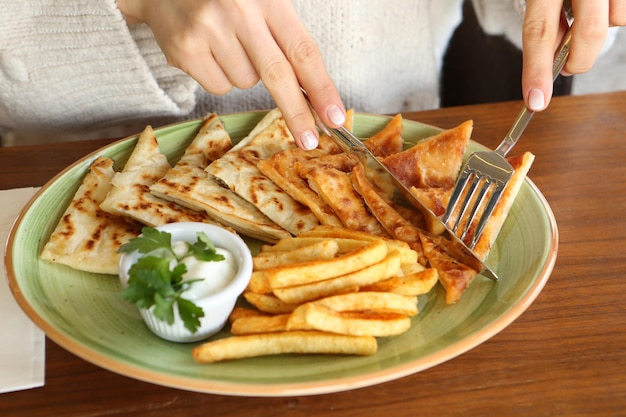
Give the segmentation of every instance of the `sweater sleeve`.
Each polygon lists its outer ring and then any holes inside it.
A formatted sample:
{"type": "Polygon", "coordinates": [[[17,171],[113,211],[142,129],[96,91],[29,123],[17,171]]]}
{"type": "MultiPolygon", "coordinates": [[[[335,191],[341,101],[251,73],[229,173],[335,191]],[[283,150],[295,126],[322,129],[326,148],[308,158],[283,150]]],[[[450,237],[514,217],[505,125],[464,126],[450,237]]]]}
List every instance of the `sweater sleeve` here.
{"type": "Polygon", "coordinates": [[[194,108],[197,84],[180,70],[168,66],[166,61],[147,26],[128,27],[114,0],[52,0],[24,1],[0,0],[3,10],[0,14],[0,128],[28,131],[43,131],[93,129],[113,124],[165,116],[184,116],[194,108]]]}

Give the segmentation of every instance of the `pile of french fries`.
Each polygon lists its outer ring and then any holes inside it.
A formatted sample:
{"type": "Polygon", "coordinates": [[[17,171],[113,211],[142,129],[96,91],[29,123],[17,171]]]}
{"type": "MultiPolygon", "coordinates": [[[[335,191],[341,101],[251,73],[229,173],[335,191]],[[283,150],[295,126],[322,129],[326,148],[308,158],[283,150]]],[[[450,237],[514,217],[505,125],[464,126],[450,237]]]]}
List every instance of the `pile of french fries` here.
{"type": "Polygon", "coordinates": [[[254,271],[248,287],[243,295],[251,307],[236,307],[229,318],[232,336],[198,345],[192,351],[194,358],[199,364],[282,353],[371,355],[377,352],[377,338],[398,335],[410,329],[411,317],[418,314],[418,296],[429,292],[439,279],[435,268],[426,268],[417,262],[417,254],[406,242],[374,236],[367,233],[329,226],[320,226],[310,231],[264,246],[254,258],[254,271]]]}

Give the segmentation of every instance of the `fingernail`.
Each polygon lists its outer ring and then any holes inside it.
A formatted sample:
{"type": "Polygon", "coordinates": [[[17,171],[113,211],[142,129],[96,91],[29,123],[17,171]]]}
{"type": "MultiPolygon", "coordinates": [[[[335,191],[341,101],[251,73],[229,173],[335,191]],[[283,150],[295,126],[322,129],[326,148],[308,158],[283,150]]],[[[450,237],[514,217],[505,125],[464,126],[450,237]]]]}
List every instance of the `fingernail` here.
{"type": "Polygon", "coordinates": [[[307,130],[301,135],[300,140],[301,146],[306,150],[310,150],[315,149],[318,145],[318,138],[316,134],[314,132],[307,130]]]}
{"type": "Polygon", "coordinates": [[[328,107],[327,111],[327,115],[330,121],[334,124],[338,126],[343,126],[345,123],[345,115],[342,111],[339,106],[335,105],[332,105],[328,107]]]}
{"type": "Polygon", "coordinates": [[[544,109],[545,105],[545,100],[544,95],[542,91],[538,89],[531,89],[529,93],[529,101],[528,99],[530,109],[534,111],[540,111],[544,109]]]}

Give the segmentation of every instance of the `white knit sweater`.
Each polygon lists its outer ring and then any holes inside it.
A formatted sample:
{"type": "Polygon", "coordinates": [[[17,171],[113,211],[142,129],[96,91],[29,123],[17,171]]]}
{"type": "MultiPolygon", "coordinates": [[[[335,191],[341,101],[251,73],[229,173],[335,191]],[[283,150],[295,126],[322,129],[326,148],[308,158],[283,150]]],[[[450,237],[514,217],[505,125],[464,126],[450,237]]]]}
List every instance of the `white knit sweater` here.
{"type": "MultiPolygon", "coordinates": [[[[0,0],[0,131],[34,132],[40,137],[60,138],[69,137],[69,132],[78,132],[83,137],[131,133],[148,123],[155,125],[176,120],[198,117],[210,110],[222,113],[273,107],[273,102],[261,84],[250,90],[234,91],[223,97],[209,96],[191,79],[177,69],[168,66],[149,29],[146,25],[129,28],[113,0],[0,0]]],[[[321,47],[327,64],[347,105],[361,111],[386,112],[437,107],[438,64],[449,37],[461,17],[461,0],[365,0],[328,0],[321,8],[319,2],[311,0],[295,0],[295,5],[303,20],[321,47]]]]}
{"type": "MultiPolygon", "coordinates": [[[[70,132],[79,132],[80,137],[129,134],[134,133],[149,123],[155,126],[167,122],[198,117],[209,111],[221,113],[268,108],[275,106],[261,83],[251,90],[236,90],[222,97],[206,94],[194,81],[177,69],[168,66],[148,27],[144,25],[129,28],[113,0],[0,0],[0,131],[34,132],[39,136],[59,140],[70,138],[70,132]]],[[[386,113],[438,107],[438,83],[441,60],[451,34],[460,21],[462,0],[329,0],[322,3],[312,0],[294,0],[295,7],[313,36],[318,42],[330,72],[338,87],[347,107],[366,112],[386,113]]],[[[522,23],[515,5],[518,0],[473,0],[485,11],[486,19],[522,23]]]]}
{"type": "Polygon", "coordinates": [[[22,131],[48,133],[103,128],[141,119],[147,120],[165,115],[183,118],[194,110],[196,84],[177,70],[168,67],[149,30],[145,27],[130,31],[114,0],[42,0],[22,1],[2,0],[0,18],[0,128],[22,131]]]}

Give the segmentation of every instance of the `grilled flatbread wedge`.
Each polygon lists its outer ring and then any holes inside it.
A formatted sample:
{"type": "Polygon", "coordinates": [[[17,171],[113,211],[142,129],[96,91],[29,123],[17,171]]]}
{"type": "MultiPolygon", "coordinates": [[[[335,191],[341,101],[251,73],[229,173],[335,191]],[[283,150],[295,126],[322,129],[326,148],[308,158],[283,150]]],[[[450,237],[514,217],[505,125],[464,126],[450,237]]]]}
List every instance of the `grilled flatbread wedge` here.
{"type": "Polygon", "coordinates": [[[274,242],[292,235],[269,219],[254,206],[234,193],[228,188],[220,184],[219,180],[207,173],[195,177],[182,171],[176,171],[169,174],[165,183],[161,183],[155,191],[160,190],[162,185],[172,187],[167,197],[172,198],[179,192],[181,197],[177,201],[195,209],[202,209],[221,224],[230,227],[241,234],[267,242],[274,242]]]}
{"type": "Polygon", "coordinates": [[[426,188],[441,187],[446,188],[453,187],[467,148],[473,127],[473,121],[467,121],[454,128],[443,131],[438,134],[419,142],[407,150],[386,157],[381,161],[408,187],[426,188]]]}
{"type": "MultiPolygon", "coordinates": [[[[527,152],[521,155],[507,158],[514,170],[513,176],[502,195],[483,231],[483,233],[473,249],[476,255],[483,260],[487,257],[491,247],[498,235],[525,178],[534,160],[534,154],[527,152]]],[[[454,187],[446,188],[420,188],[412,187],[410,191],[436,215],[440,216],[444,214],[454,187]]],[[[468,243],[473,237],[474,229],[471,227],[466,236],[468,243]]],[[[478,219],[482,214],[482,210],[479,210],[476,215],[478,219]]]]}
{"type": "Polygon", "coordinates": [[[418,262],[424,266],[427,262],[424,255],[421,243],[420,234],[420,229],[403,216],[393,207],[392,203],[386,200],[385,193],[370,182],[366,177],[363,166],[358,164],[349,175],[351,181],[356,191],[360,194],[370,211],[377,219],[391,237],[408,243],[411,248],[417,252],[418,256],[418,262]]]}
{"type": "Polygon", "coordinates": [[[216,113],[210,113],[204,117],[196,135],[192,141],[185,150],[184,153],[176,164],[176,168],[189,167],[204,168],[222,156],[233,147],[230,136],[226,131],[223,124],[216,113]]]}
{"type": "Polygon", "coordinates": [[[365,141],[364,142],[365,146],[377,157],[382,158],[402,152],[403,148],[403,127],[401,114],[396,114],[391,120],[383,129],[365,141]]]}
{"type": "Polygon", "coordinates": [[[298,166],[310,160],[326,154],[326,152],[320,149],[306,151],[301,149],[289,149],[284,151],[278,152],[268,159],[259,161],[257,166],[260,171],[294,199],[309,208],[317,218],[322,225],[341,226],[342,224],[340,220],[335,214],[330,206],[316,193],[310,188],[305,178],[301,177],[298,172],[298,166]]]}
{"type": "Polygon", "coordinates": [[[318,219],[309,208],[296,201],[260,171],[257,166],[260,160],[264,160],[281,151],[296,148],[295,142],[289,131],[279,110],[275,109],[268,113],[250,133],[250,134],[223,156],[209,165],[206,171],[223,182],[235,193],[250,203],[254,205],[264,214],[282,228],[295,235],[319,225],[318,219]]]}
{"type": "Polygon", "coordinates": [[[368,209],[360,195],[354,189],[348,174],[335,168],[321,166],[310,169],[307,173],[306,177],[310,186],[333,210],[345,226],[349,229],[367,232],[377,236],[389,236],[383,227],[376,218],[368,209]]]}
{"type": "Polygon", "coordinates": [[[482,259],[486,259],[492,246],[500,232],[500,231],[519,192],[525,178],[534,160],[534,156],[531,152],[526,152],[521,155],[507,158],[507,159],[514,169],[513,175],[509,183],[505,189],[500,200],[496,206],[480,237],[473,250],[478,257],[482,259]]]}
{"type": "Polygon", "coordinates": [[[42,251],[41,258],[47,261],[60,263],[79,270],[95,273],[108,274],[118,274],[119,255],[117,251],[121,245],[140,234],[141,230],[140,224],[107,213],[100,209],[100,204],[111,188],[110,181],[114,175],[113,160],[99,156],[90,166],[90,170],[85,177],[42,251]]]}
{"type": "Polygon", "coordinates": [[[445,291],[447,304],[453,304],[457,302],[473,280],[479,273],[458,259],[447,251],[450,242],[440,236],[434,236],[427,233],[421,233],[420,236],[424,253],[431,267],[435,268],[438,273],[438,278],[445,291]]]}
{"type": "Polygon", "coordinates": [[[231,139],[223,124],[215,114],[210,114],[205,118],[198,133],[175,166],[168,170],[162,178],[150,187],[150,191],[158,197],[172,201],[191,209],[206,212],[219,223],[230,227],[240,233],[268,242],[273,242],[292,235],[277,225],[259,211],[255,206],[238,196],[228,188],[218,183],[217,179],[204,170],[212,162],[220,157],[232,147],[231,139]]]}
{"type": "Polygon", "coordinates": [[[141,134],[123,170],[115,174],[111,182],[113,187],[101,204],[101,208],[109,213],[134,219],[146,225],[153,227],[177,221],[189,221],[215,223],[207,213],[189,209],[173,202],[161,199],[150,192],[149,187],[162,177],[170,167],[168,160],[160,151],[157,140],[151,127],[147,126],[141,134]]]}
{"type": "Polygon", "coordinates": [[[437,216],[442,216],[445,212],[450,198],[453,191],[453,187],[443,188],[444,187],[423,188],[411,187],[410,189],[411,193],[415,195],[419,201],[429,209],[437,216]]]}
{"type": "MultiPolygon", "coordinates": [[[[309,185],[306,178],[308,172],[319,167],[332,167],[343,172],[350,172],[357,162],[342,152],[341,148],[329,137],[323,134],[320,137],[320,146],[316,150],[306,151],[299,149],[290,149],[276,153],[266,160],[261,160],[257,165],[260,171],[297,201],[310,208],[322,225],[341,226],[344,225],[331,208],[309,185]]],[[[368,147],[376,156],[384,157],[402,150],[402,115],[397,115],[388,123],[384,129],[377,133],[365,142],[368,147]]],[[[353,119],[353,111],[349,110],[347,118],[347,123],[344,127],[351,130],[353,119]]]]}

